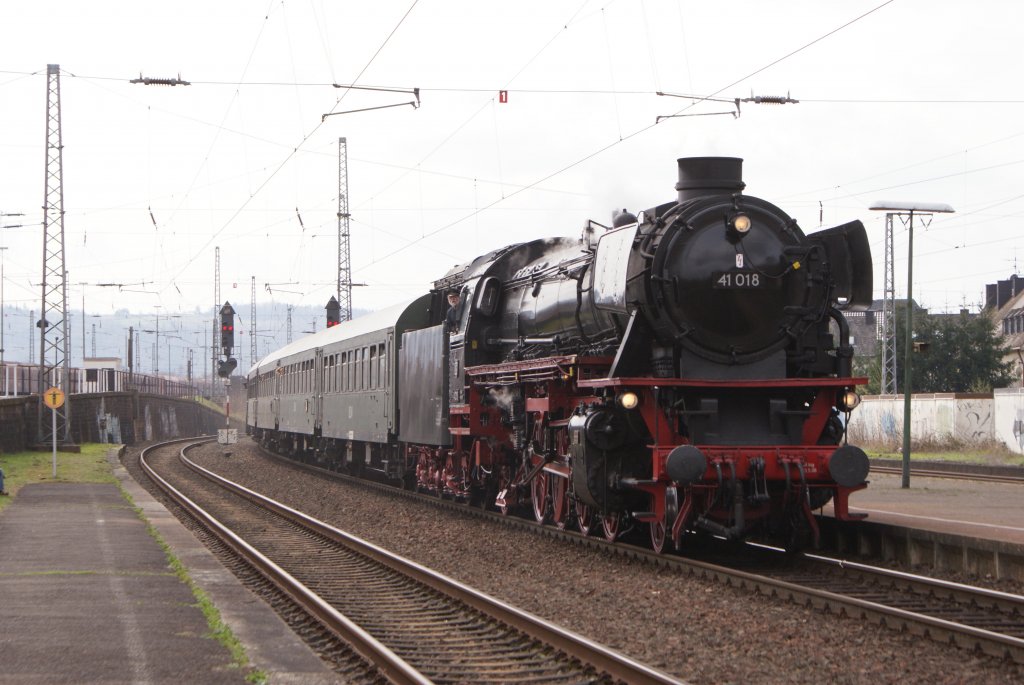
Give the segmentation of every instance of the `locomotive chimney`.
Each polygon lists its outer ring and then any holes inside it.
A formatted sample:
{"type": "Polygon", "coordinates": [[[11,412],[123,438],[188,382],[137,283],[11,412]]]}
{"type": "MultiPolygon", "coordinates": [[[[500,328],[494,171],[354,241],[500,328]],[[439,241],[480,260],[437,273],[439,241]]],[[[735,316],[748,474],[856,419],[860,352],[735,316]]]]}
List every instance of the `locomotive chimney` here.
{"type": "Polygon", "coordinates": [[[744,189],[745,184],[742,180],[742,159],[730,157],[691,157],[677,159],[679,180],[675,186],[680,203],[697,197],[731,195],[744,189]]]}

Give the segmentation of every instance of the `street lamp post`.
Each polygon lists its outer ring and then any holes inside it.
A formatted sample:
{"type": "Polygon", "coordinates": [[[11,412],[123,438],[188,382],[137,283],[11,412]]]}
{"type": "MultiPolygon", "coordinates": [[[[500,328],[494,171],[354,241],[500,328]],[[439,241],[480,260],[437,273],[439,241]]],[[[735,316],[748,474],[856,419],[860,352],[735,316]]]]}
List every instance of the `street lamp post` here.
{"type": "Polygon", "coordinates": [[[901,487],[905,489],[910,487],[912,364],[913,301],[912,296],[913,254],[913,232],[915,215],[926,218],[926,227],[934,213],[953,213],[954,209],[950,205],[942,203],[929,203],[878,201],[871,205],[870,209],[885,211],[889,214],[898,216],[908,228],[908,272],[906,312],[906,323],[904,357],[904,403],[902,461],[902,482],[901,487]]]}

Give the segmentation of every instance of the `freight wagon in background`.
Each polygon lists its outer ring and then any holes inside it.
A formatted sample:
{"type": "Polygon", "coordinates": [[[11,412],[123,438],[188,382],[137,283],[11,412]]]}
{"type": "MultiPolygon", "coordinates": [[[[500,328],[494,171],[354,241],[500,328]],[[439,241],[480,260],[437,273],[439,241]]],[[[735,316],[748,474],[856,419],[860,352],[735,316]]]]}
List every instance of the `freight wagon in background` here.
{"type": "MultiPolygon", "coordinates": [[[[86,368],[69,368],[69,378],[62,388],[69,394],[124,392],[137,392],[183,398],[195,397],[198,393],[194,385],[160,377],[133,373],[120,369],[120,358],[85,358],[86,368]]],[[[0,397],[12,397],[32,395],[39,392],[40,366],[33,364],[4,362],[0,367],[0,397]]]]}

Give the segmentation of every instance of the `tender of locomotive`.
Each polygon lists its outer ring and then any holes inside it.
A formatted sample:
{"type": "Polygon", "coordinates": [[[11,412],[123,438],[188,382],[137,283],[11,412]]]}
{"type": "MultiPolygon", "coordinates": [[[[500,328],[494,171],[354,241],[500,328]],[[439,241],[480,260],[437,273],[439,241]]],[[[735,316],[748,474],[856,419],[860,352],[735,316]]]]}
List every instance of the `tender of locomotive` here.
{"type": "Polygon", "coordinates": [[[863,451],[845,442],[845,419],[858,402],[848,327],[841,310],[871,303],[872,265],[864,227],[859,221],[805,235],[792,218],[769,202],[742,194],[741,160],[732,158],[678,159],[677,199],[633,215],[623,211],[608,228],[590,221],[580,238],[550,238],[509,246],[451,270],[420,299],[307,337],[265,358],[249,372],[248,424],[261,442],[338,469],[376,472],[426,491],[501,509],[531,508],[536,519],[616,538],[628,526],[647,525],[654,550],[680,545],[686,531],[702,531],[735,539],[758,533],[793,547],[818,536],[813,510],[832,500],[837,518],[849,519],[848,496],[867,485],[868,461],[863,451]],[[455,325],[445,323],[444,295],[452,290],[462,294],[455,325]]]}

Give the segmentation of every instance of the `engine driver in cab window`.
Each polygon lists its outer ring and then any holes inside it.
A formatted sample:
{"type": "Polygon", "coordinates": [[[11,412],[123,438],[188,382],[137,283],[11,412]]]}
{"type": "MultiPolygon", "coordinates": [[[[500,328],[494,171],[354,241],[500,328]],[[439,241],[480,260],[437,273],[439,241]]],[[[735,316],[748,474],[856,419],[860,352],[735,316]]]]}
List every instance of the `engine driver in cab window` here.
{"type": "Polygon", "coordinates": [[[449,306],[445,321],[445,330],[452,335],[458,332],[459,324],[459,313],[460,295],[458,291],[449,291],[447,295],[447,299],[449,306]]]}

